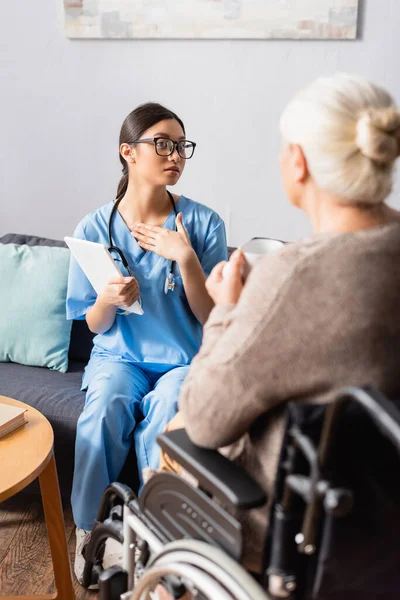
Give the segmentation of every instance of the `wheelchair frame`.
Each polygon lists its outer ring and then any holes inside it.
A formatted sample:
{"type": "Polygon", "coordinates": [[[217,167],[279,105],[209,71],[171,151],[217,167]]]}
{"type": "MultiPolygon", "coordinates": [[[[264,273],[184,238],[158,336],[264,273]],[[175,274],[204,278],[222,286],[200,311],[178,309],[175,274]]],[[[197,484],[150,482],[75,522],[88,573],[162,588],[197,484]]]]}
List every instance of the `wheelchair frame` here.
{"type": "MultiPolygon", "coordinates": [[[[270,597],[303,599],[307,595],[305,573],[314,568],[318,550],[321,519],[325,514],[339,519],[351,513],[353,506],[352,489],[335,485],[329,478],[335,432],[344,407],[351,401],[357,403],[400,454],[400,414],[395,405],[378,392],[367,388],[348,387],[340,391],[330,405],[317,407],[321,410],[322,430],[317,440],[303,433],[295,423],[287,431],[280,468],[278,473],[274,505],[267,545],[264,578],[261,586],[239,563],[242,552],[242,525],[231,513],[237,509],[248,509],[264,505],[266,499],[264,491],[245,471],[215,451],[198,448],[190,442],[184,430],[177,430],[158,436],[159,445],[199,482],[197,488],[173,473],[157,474],[147,482],[139,499],[129,488],[119,483],[111,484],[104,494],[91,539],[85,550],[84,586],[88,586],[98,579],[101,600],[148,600],[150,588],[160,579],[172,598],[182,598],[186,590],[217,600],[265,600],[270,597]],[[106,538],[111,537],[123,543],[123,564],[103,571],[101,566],[106,538]],[[305,461],[310,469],[307,476],[298,465],[305,461]],[[299,512],[299,500],[305,508],[299,512]]],[[[292,411],[300,404],[291,403],[292,411]]]]}

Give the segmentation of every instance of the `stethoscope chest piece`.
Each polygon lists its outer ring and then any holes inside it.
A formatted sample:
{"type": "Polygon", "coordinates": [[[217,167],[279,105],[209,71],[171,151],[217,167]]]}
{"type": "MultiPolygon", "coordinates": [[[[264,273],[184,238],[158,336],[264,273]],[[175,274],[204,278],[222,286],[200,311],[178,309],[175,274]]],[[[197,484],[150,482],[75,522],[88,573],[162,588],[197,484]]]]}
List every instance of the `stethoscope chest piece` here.
{"type": "Polygon", "coordinates": [[[175,283],[173,274],[174,273],[170,272],[165,279],[164,292],[166,295],[168,292],[169,291],[174,291],[175,287],[175,283]]]}

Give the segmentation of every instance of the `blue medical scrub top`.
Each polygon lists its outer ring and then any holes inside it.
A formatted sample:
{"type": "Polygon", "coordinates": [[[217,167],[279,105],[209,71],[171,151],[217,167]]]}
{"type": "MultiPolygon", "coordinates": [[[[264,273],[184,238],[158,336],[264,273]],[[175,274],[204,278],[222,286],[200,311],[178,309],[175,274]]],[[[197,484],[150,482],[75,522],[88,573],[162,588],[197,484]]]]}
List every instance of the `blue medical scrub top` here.
{"type": "MultiPolygon", "coordinates": [[[[144,367],[163,369],[164,365],[178,366],[189,364],[200,347],[202,336],[202,327],[190,309],[185,293],[178,264],[174,263],[175,290],[164,294],[165,281],[171,262],[151,251],[144,251],[138,244],[117,210],[112,221],[113,243],[123,251],[133,275],[138,281],[143,304],[144,314],[117,315],[111,328],[106,333],[95,336],[92,356],[108,356],[138,363],[144,367]]],[[[215,264],[227,259],[227,247],[224,223],[217,213],[203,205],[181,196],[176,203],[177,213],[182,212],[184,226],[204,271],[207,277],[215,264]]],[[[75,259],[71,255],[67,297],[67,319],[83,319],[87,311],[95,302],[97,294],[75,259]]],[[[108,245],[108,222],[114,202],[110,202],[86,216],[79,224],[74,233],[74,237],[108,245]]],[[[175,214],[173,209],[164,223],[163,228],[175,230],[175,214]]],[[[127,275],[120,259],[112,253],[123,275],[127,275]]]]}

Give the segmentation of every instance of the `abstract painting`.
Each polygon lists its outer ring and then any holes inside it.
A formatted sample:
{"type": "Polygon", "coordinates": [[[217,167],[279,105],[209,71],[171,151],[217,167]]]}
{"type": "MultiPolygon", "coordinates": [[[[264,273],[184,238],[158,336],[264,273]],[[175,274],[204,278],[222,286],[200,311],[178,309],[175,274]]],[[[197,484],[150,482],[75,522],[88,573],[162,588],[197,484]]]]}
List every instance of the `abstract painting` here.
{"type": "Polygon", "coordinates": [[[358,0],[64,0],[66,35],[71,38],[101,38],[144,39],[148,38],[213,39],[355,39],[357,34],[358,0]]]}

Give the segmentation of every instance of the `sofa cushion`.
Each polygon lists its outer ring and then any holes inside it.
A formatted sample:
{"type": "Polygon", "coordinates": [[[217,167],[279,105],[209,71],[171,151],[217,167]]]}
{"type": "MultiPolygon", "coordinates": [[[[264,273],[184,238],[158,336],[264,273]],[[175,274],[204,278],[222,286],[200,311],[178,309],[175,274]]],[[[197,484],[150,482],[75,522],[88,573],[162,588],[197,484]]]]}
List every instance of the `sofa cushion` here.
{"type": "Polygon", "coordinates": [[[71,337],[69,351],[69,360],[76,361],[80,361],[86,364],[88,363],[93,345],[93,339],[95,335],[88,327],[86,320],[75,320],[72,322],[71,337]]]}
{"type": "Polygon", "coordinates": [[[0,361],[10,361],[32,366],[46,367],[63,372],[67,371],[71,327],[71,323],[67,321],[65,308],[68,272],[70,256],[68,250],[58,247],[18,245],[18,244],[0,244],[0,361]]]}
{"type": "Polygon", "coordinates": [[[14,363],[0,363],[0,393],[5,396],[9,396],[26,403],[40,411],[51,421],[56,420],[75,425],[82,409],[85,397],[85,393],[80,390],[83,371],[82,364],[71,362],[69,371],[65,373],[60,373],[43,368],[31,367],[14,363]]]}
{"type": "MultiPolygon", "coordinates": [[[[89,329],[85,320],[77,320],[72,323],[70,342],[68,357],[70,361],[77,361],[88,362],[93,345],[94,334],[89,329]]],[[[13,233],[10,233],[0,237],[0,244],[17,244],[21,245],[25,244],[29,246],[47,246],[68,248],[64,241],[48,238],[30,235],[13,233]]]]}

